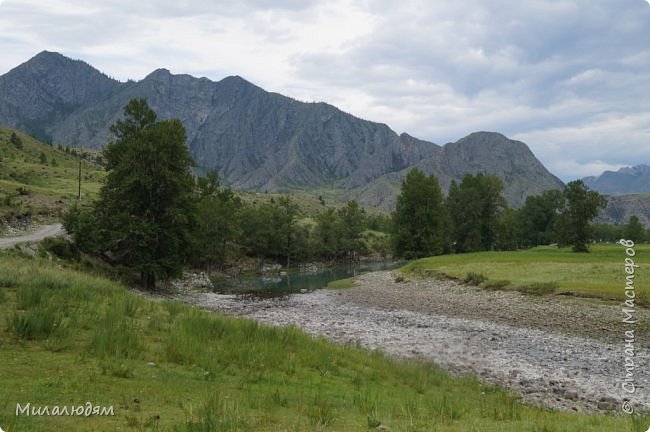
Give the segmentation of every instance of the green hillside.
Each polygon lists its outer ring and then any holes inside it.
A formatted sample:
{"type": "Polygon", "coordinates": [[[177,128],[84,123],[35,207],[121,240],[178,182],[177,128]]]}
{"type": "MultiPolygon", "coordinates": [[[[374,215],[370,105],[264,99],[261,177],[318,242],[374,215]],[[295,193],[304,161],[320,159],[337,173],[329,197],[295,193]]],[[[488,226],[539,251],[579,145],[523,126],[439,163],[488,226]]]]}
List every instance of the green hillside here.
{"type": "MultiPolygon", "coordinates": [[[[0,126],[0,218],[32,216],[44,219],[55,218],[77,198],[79,157],[39,141],[19,131],[0,126]]],[[[97,164],[98,152],[85,150],[82,165],[81,199],[85,200],[94,197],[99,189],[104,170],[97,164]]]]}

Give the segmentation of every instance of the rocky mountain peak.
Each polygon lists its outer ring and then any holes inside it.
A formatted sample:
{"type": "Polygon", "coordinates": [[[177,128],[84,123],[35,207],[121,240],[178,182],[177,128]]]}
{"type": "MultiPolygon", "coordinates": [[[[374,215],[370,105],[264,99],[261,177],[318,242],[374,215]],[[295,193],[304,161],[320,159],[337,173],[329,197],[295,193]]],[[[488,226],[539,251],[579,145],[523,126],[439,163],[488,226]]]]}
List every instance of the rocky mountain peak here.
{"type": "Polygon", "coordinates": [[[154,80],[164,80],[168,79],[173,76],[169,70],[165,68],[160,68],[155,70],[146,76],[144,79],[147,80],[153,79],[154,80]]]}
{"type": "Polygon", "coordinates": [[[650,192],[650,165],[643,164],[631,167],[623,167],[616,171],[605,171],[599,176],[583,177],[583,182],[591,189],[604,194],[614,195],[617,194],[646,193],[650,192]]]}
{"type": "Polygon", "coordinates": [[[0,122],[66,146],[101,147],[112,139],[108,127],[121,117],[123,108],[132,97],[145,98],[161,119],[178,117],[185,125],[190,153],[202,169],[218,169],[226,182],[236,188],[280,191],[295,188],[336,187],[351,192],[373,184],[380,200],[364,200],[369,204],[385,203],[389,207],[393,191],[407,170],[417,166],[439,177],[443,186],[467,173],[483,172],[500,176],[509,186],[510,197],[516,205],[529,194],[560,186],[561,182],[545,170],[524,144],[493,132],[478,132],[443,147],[404,133],[399,135],[384,124],[360,119],[325,103],[303,103],[277,93],[268,92],[235,74],[217,82],[188,75],[176,75],[165,69],[157,69],[141,80],[122,83],[111,79],[82,61],[72,60],[56,53],[44,52],[0,78],[0,122]]]}

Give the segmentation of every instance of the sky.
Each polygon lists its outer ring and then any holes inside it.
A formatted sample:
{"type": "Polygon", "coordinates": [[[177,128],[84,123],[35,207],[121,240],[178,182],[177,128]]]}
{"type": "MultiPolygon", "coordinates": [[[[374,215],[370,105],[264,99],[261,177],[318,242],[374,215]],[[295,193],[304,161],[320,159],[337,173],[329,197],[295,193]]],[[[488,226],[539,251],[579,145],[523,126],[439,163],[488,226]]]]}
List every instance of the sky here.
{"type": "Polygon", "coordinates": [[[630,165],[650,163],[650,5],[644,0],[525,0],[517,2],[502,0],[221,0],[217,1],[195,0],[0,0],[0,75],[46,49],[85,61],[116,80],[141,79],[157,68],[218,80],[236,74],[263,88],[301,100],[327,102],[358,117],[387,124],[394,130],[440,144],[455,141],[477,130],[494,131],[526,143],[551,172],[566,181],[630,165]]]}

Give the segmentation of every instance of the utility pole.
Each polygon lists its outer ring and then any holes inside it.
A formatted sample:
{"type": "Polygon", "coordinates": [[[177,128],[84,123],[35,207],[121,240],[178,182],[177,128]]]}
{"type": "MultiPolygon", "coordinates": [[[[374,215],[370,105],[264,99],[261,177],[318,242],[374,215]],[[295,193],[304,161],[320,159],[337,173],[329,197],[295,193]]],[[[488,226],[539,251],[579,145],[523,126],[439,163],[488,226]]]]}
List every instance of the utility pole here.
{"type": "Polygon", "coordinates": [[[78,179],[78,196],[77,198],[79,202],[81,195],[81,180],[82,160],[82,148],[80,148],[79,156],[79,160],[78,179]]]}

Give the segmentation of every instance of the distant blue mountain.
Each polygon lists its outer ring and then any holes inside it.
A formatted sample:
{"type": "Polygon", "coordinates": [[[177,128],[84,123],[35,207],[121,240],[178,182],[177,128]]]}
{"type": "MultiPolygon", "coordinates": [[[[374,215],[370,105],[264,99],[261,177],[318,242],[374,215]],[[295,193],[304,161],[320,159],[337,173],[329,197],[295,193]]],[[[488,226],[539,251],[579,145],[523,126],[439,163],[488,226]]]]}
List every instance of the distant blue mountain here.
{"type": "Polygon", "coordinates": [[[611,171],[606,171],[598,177],[591,176],[583,179],[584,183],[591,189],[600,193],[608,195],[639,193],[650,193],[650,166],[643,164],[632,167],[624,167],[615,172],[611,171]]]}

